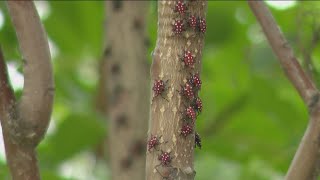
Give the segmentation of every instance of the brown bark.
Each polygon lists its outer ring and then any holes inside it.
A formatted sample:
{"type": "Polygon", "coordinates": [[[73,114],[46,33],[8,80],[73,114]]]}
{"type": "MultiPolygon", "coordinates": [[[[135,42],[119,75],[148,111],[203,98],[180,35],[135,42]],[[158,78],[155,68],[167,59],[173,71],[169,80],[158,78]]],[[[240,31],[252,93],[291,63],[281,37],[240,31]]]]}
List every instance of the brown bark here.
{"type": "Polygon", "coordinates": [[[44,136],[49,123],[52,107],[54,90],[53,85],[53,81],[49,49],[47,39],[33,2],[29,1],[8,1],[9,13],[16,31],[22,54],[25,60],[24,69],[24,85],[23,94],[20,102],[16,103],[14,95],[9,83],[3,56],[1,56],[0,63],[0,108],[0,116],[4,139],[7,160],[11,175],[13,180],[36,180],[40,179],[40,175],[37,163],[35,148],[44,136]]]}
{"type": "Polygon", "coordinates": [[[307,129],[291,164],[286,176],[286,179],[295,180],[304,180],[317,179],[318,174],[320,149],[320,108],[319,93],[311,79],[305,74],[294,55],[293,51],[279,29],[272,15],[265,5],[262,1],[248,1],[251,8],[257,19],[261,25],[264,32],[274,52],[277,56],[288,78],[295,87],[304,101],[309,110],[310,116],[310,120],[307,129]]]}
{"type": "MultiPolygon", "coordinates": [[[[154,81],[160,79],[164,81],[168,80],[167,89],[163,95],[165,97],[158,96],[151,100],[151,109],[148,136],[151,137],[151,135],[160,137],[160,143],[157,148],[147,152],[146,177],[147,180],[159,180],[164,178],[171,179],[194,179],[195,174],[194,165],[194,131],[186,137],[182,136],[180,131],[183,124],[182,115],[181,113],[188,103],[182,95],[176,91],[181,91],[181,87],[185,82],[190,73],[200,72],[201,68],[201,63],[202,51],[204,43],[204,34],[196,30],[189,28],[180,35],[173,34],[173,24],[176,19],[184,18],[175,11],[174,13],[175,1],[158,1],[158,28],[157,41],[153,56],[153,63],[151,69],[152,86],[154,81]],[[181,58],[186,50],[190,50],[195,55],[196,63],[193,71],[182,65],[181,58]],[[167,165],[161,165],[158,156],[163,152],[169,152],[172,158],[172,162],[167,165]]],[[[187,1],[188,12],[193,16],[205,18],[205,14],[207,5],[206,1],[202,0],[200,1],[187,1]]],[[[184,17],[188,17],[186,13],[184,17]]]]}
{"type": "Polygon", "coordinates": [[[24,85],[23,94],[20,102],[17,108],[19,112],[20,119],[16,128],[19,129],[17,139],[21,138],[25,143],[30,142],[30,144],[37,145],[43,137],[49,123],[52,107],[54,87],[48,42],[47,37],[40,20],[34,5],[32,1],[8,1],[8,7],[12,22],[15,28],[19,43],[21,52],[24,59],[24,85]]]}
{"type": "Polygon", "coordinates": [[[148,78],[147,47],[144,40],[147,38],[146,21],[148,5],[148,1],[107,1],[106,4],[107,19],[106,24],[106,39],[107,45],[105,51],[105,56],[107,71],[108,104],[109,128],[108,146],[110,154],[110,161],[112,173],[112,179],[126,180],[129,179],[144,179],[145,169],[145,151],[146,137],[149,109],[148,105],[149,97],[148,86],[149,82],[148,78]]]}

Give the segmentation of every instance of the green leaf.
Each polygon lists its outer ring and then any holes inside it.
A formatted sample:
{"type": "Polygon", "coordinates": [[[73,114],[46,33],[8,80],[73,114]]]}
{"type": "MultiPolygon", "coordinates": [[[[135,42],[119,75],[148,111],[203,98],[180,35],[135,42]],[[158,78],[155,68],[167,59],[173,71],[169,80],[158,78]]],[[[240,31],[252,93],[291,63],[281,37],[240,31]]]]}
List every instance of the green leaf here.
{"type": "Polygon", "coordinates": [[[41,161],[49,165],[55,165],[63,161],[84,150],[88,149],[93,146],[100,142],[105,135],[105,125],[99,117],[93,113],[87,113],[83,112],[78,114],[71,114],[66,117],[57,128],[57,132],[47,139],[47,141],[39,150],[40,152],[39,154],[41,161]]]}

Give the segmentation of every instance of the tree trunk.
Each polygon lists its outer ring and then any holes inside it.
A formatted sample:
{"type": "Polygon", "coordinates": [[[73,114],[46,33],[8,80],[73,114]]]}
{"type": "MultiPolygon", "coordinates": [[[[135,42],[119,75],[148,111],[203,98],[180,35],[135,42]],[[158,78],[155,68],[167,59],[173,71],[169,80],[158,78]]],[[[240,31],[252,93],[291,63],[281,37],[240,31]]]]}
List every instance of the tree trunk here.
{"type": "Polygon", "coordinates": [[[15,101],[14,93],[10,85],[6,71],[6,66],[3,57],[1,53],[0,60],[0,116],[5,146],[7,160],[11,175],[13,180],[36,180],[40,179],[39,169],[37,164],[36,147],[43,138],[46,132],[50,119],[52,108],[54,92],[54,83],[52,73],[52,69],[50,61],[50,53],[46,34],[42,26],[35,7],[32,1],[8,1],[8,9],[16,32],[20,47],[21,52],[24,59],[24,85],[23,94],[19,102],[15,101]]]}
{"type": "Polygon", "coordinates": [[[148,87],[149,83],[148,77],[147,48],[146,40],[147,36],[146,27],[146,18],[148,3],[147,1],[106,1],[107,11],[106,33],[107,45],[105,51],[105,55],[107,71],[107,77],[109,120],[109,145],[110,159],[112,174],[112,179],[116,180],[139,179],[144,179],[145,169],[145,155],[146,137],[149,109],[148,105],[149,97],[148,87]]]}
{"type": "Polygon", "coordinates": [[[194,129],[195,125],[186,117],[185,110],[193,101],[191,97],[185,94],[180,86],[185,86],[190,75],[201,71],[201,63],[202,51],[204,43],[204,38],[203,23],[200,30],[200,26],[199,18],[205,18],[207,3],[205,0],[197,1],[190,1],[185,2],[181,1],[158,1],[158,30],[157,41],[153,56],[153,63],[151,69],[152,85],[154,86],[152,94],[150,120],[149,124],[148,145],[146,171],[146,180],[159,180],[164,178],[171,179],[194,179],[195,174],[194,165],[194,156],[195,134],[194,129]],[[190,67],[184,61],[184,55],[187,51],[191,52],[195,61],[194,68],[190,67]],[[196,27],[192,28],[187,22],[191,14],[196,17],[196,27]],[[182,127],[187,124],[193,128],[191,134],[187,133],[183,136],[182,127]],[[158,92],[159,80],[166,82],[164,92],[158,92]],[[184,26],[181,30],[179,24],[179,20],[183,20],[184,26]],[[186,9],[185,14],[181,9],[176,9],[176,5],[186,9]],[[155,137],[158,142],[153,144],[152,139],[155,137]]]}

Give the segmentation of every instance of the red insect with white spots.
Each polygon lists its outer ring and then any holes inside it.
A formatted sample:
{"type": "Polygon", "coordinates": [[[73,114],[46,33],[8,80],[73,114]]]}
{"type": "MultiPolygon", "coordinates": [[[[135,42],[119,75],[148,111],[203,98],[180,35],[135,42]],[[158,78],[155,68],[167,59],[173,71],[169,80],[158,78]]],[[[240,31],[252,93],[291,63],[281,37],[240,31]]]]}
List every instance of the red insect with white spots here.
{"type": "Polygon", "coordinates": [[[166,166],[167,166],[171,163],[172,159],[171,155],[169,155],[171,154],[167,152],[163,152],[158,156],[158,160],[161,161],[161,165],[166,166]]]}
{"type": "Polygon", "coordinates": [[[199,22],[198,25],[199,23],[198,27],[200,31],[200,32],[205,33],[206,31],[206,20],[203,18],[199,18],[199,22]]]}
{"type": "Polygon", "coordinates": [[[192,51],[187,50],[189,51],[185,51],[183,58],[183,61],[185,65],[186,66],[193,69],[194,67],[195,62],[195,58],[191,52],[192,51]]]}
{"type": "Polygon", "coordinates": [[[192,105],[195,110],[199,113],[202,111],[202,102],[200,98],[198,96],[196,99],[195,97],[193,104],[192,105]]]}
{"type": "Polygon", "coordinates": [[[178,0],[175,5],[175,12],[178,12],[180,14],[184,14],[185,13],[187,8],[186,5],[183,0],[178,0]]]}
{"type": "Polygon", "coordinates": [[[186,108],[185,113],[187,117],[187,118],[191,119],[193,123],[195,122],[196,118],[196,112],[192,106],[190,106],[186,108]]]}
{"type": "Polygon", "coordinates": [[[201,89],[202,82],[200,78],[199,73],[196,73],[192,75],[191,76],[188,80],[190,84],[194,87],[199,90],[201,89]]]}
{"type": "Polygon", "coordinates": [[[192,101],[194,98],[195,97],[192,86],[191,87],[190,83],[187,82],[184,86],[180,87],[182,88],[182,91],[180,93],[189,100],[192,101]]]}
{"type": "Polygon", "coordinates": [[[151,135],[151,137],[148,141],[148,150],[150,153],[151,149],[152,149],[156,147],[156,146],[160,144],[159,140],[160,139],[156,136],[151,135]]]}
{"type": "Polygon", "coordinates": [[[181,136],[182,134],[185,138],[186,137],[192,133],[193,131],[193,126],[188,124],[187,124],[183,125],[183,126],[180,131],[181,132],[181,136]]]}
{"type": "Polygon", "coordinates": [[[177,35],[181,34],[185,29],[183,20],[175,20],[174,24],[173,25],[173,32],[177,35]]]}
{"type": "Polygon", "coordinates": [[[160,95],[165,99],[162,95],[163,93],[166,89],[166,84],[168,80],[165,82],[162,80],[155,80],[154,83],[152,90],[154,91],[154,95],[153,98],[154,98],[160,95]]]}
{"type": "Polygon", "coordinates": [[[189,16],[188,21],[188,25],[193,29],[195,29],[197,26],[197,19],[194,15],[190,15],[192,16],[189,16]]]}

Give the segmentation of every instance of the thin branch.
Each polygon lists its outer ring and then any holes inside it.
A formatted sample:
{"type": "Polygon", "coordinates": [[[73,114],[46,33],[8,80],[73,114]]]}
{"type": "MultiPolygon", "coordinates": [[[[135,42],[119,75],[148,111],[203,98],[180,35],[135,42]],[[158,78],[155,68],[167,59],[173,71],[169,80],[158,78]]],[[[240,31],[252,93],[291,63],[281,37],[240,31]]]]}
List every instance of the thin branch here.
{"type": "Polygon", "coordinates": [[[6,156],[11,175],[13,180],[27,180],[25,179],[39,180],[40,176],[35,149],[37,145],[43,137],[46,131],[50,118],[53,100],[53,81],[49,49],[46,35],[41,25],[40,19],[38,15],[35,7],[32,1],[7,1],[9,12],[16,32],[22,53],[25,59],[24,71],[25,81],[22,99],[20,105],[16,106],[13,92],[9,85],[7,72],[3,56],[0,56],[0,115],[6,152],[6,156]]]}
{"type": "Polygon", "coordinates": [[[9,165],[13,180],[34,179],[36,180],[39,179],[39,172],[37,164],[36,155],[34,149],[29,147],[20,147],[19,145],[15,144],[11,141],[10,128],[10,122],[13,122],[13,114],[15,110],[15,106],[14,106],[16,102],[13,89],[11,87],[9,81],[8,73],[5,62],[3,54],[0,48],[0,117],[2,128],[3,137],[5,146],[7,160],[9,165]]]}
{"type": "Polygon", "coordinates": [[[0,119],[1,121],[5,119],[4,118],[10,107],[9,106],[15,102],[15,99],[13,90],[10,85],[8,72],[2,51],[1,47],[0,49],[0,119]]]}
{"type": "Polygon", "coordinates": [[[232,115],[233,116],[237,113],[244,107],[247,102],[248,98],[248,94],[244,94],[237,98],[232,102],[222,109],[216,116],[213,121],[213,123],[209,124],[204,130],[202,134],[202,136],[206,137],[207,136],[211,136],[216,134],[232,119],[232,115]]]}
{"type": "Polygon", "coordinates": [[[304,101],[308,106],[311,106],[313,101],[312,102],[313,97],[317,94],[317,90],[314,84],[310,78],[304,73],[295,56],[292,49],[280,30],[270,12],[265,5],[263,1],[251,1],[249,0],[248,3],[260,24],[274,52],[277,56],[281,64],[284,71],[291,82],[293,84],[304,101]]]}
{"type": "Polygon", "coordinates": [[[24,87],[22,96],[18,111],[21,121],[19,124],[20,130],[24,129],[26,137],[29,137],[32,144],[38,144],[43,137],[49,124],[52,108],[54,93],[54,86],[48,41],[35,7],[32,1],[8,1],[7,3],[10,15],[16,32],[20,47],[21,52],[25,61],[24,68],[24,87]]]}
{"type": "Polygon", "coordinates": [[[314,179],[318,176],[319,170],[318,172],[320,141],[320,128],[319,124],[320,118],[320,100],[319,93],[314,84],[311,80],[303,71],[296,58],[293,54],[293,51],[282,34],[270,12],[262,1],[248,1],[250,7],[261,25],[264,32],[274,52],[277,56],[288,78],[295,87],[309,109],[310,115],[310,120],[306,131],[288,171],[286,177],[287,180],[307,180],[314,179]]]}

